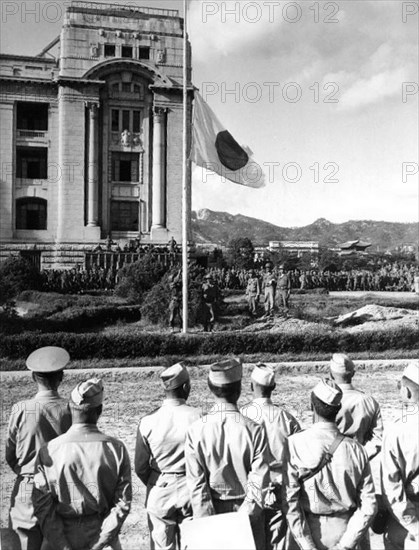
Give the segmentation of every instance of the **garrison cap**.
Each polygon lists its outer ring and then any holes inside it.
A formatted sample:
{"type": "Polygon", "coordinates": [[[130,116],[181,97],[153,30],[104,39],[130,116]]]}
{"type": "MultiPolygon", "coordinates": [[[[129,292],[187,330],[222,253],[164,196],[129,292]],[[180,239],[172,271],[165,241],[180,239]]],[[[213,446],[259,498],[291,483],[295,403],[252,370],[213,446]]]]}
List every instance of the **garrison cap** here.
{"type": "Polygon", "coordinates": [[[404,368],[403,377],[407,378],[413,382],[417,385],[419,385],[419,361],[413,361],[408,364],[408,365],[405,369],[404,368]]]}
{"type": "Polygon", "coordinates": [[[163,371],[160,375],[163,385],[166,390],[172,390],[177,388],[181,386],[190,379],[189,374],[185,365],[183,362],[175,364],[168,368],[163,371]]]}
{"type": "Polygon", "coordinates": [[[40,373],[47,373],[58,372],[64,369],[70,359],[68,352],[64,348],[53,346],[46,346],[36,350],[29,355],[26,361],[26,365],[29,370],[40,373]]]}
{"type": "Polygon", "coordinates": [[[312,390],[314,395],[321,401],[325,404],[336,407],[340,405],[342,397],[342,392],[338,385],[334,381],[326,379],[322,379],[312,390]]]}
{"type": "Polygon", "coordinates": [[[97,407],[102,404],[103,400],[103,384],[101,379],[93,378],[80,383],[75,387],[71,393],[71,399],[74,404],[79,406],[83,406],[87,405],[93,408],[97,407]]]}
{"type": "Polygon", "coordinates": [[[346,354],[340,353],[334,353],[330,361],[330,367],[331,371],[337,374],[341,374],[352,373],[355,371],[355,366],[353,362],[346,354]]]}
{"type": "Polygon", "coordinates": [[[258,384],[263,386],[270,387],[274,386],[275,380],[275,374],[274,370],[270,367],[262,363],[257,363],[251,375],[251,379],[258,384]]]}
{"type": "Polygon", "coordinates": [[[220,362],[215,363],[210,366],[209,376],[209,380],[214,386],[221,387],[228,384],[242,380],[242,364],[240,360],[236,359],[227,359],[220,362]]]}

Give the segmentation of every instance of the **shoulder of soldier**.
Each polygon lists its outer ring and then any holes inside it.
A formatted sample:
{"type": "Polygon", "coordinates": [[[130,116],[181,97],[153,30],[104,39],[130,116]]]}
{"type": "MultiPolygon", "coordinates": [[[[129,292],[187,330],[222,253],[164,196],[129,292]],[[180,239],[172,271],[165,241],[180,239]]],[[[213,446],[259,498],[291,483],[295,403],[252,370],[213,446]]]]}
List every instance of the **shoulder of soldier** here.
{"type": "Polygon", "coordinates": [[[21,415],[27,410],[33,413],[38,402],[34,397],[29,399],[19,401],[13,404],[10,413],[10,419],[17,418],[21,415]]]}
{"type": "Polygon", "coordinates": [[[407,415],[396,420],[386,425],[384,429],[384,438],[387,440],[398,440],[405,437],[407,435],[408,439],[411,440],[414,445],[417,445],[417,438],[411,437],[415,430],[412,426],[412,422],[419,426],[419,422],[417,414],[411,415],[407,415]]]}
{"type": "Polygon", "coordinates": [[[300,424],[296,417],[288,411],[283,407],[279,406],[277,406],[280,412],[279,414],[283,416],[292,425],[300,427],[300,424]]]}
{"type": "Polygon", "coordinates": [[[311,430],[309,429],[312,427],[307,427],[309,428],[304,428],[297,432],[288,436],[288,438],[289,446],[292,447],[297,446],[302,443],[303,443],[307,442],[305,441],[312,438],[311,430]]]}
{"type": "Polygon", "coordinates": [[[158,421],[158,416],[161,409],[161,407],[157,407],[157,408],[143,416],[140,420],[139,423],[139,427],[144,427],[154,423],[158,421]]]}

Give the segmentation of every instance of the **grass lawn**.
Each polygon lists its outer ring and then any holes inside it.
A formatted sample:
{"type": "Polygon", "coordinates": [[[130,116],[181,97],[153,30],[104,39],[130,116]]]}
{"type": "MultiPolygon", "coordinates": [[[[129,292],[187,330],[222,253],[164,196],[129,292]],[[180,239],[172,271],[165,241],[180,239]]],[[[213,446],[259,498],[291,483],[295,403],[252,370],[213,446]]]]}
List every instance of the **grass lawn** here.
{"type": "MultiPolygon", "coordinates": [[[[129,372],[101,372],[100,362],[95,362],[91,367],[90,376],[99,376],[103,378],[105,389],[104,413],[100,420],[99,427],[105,432],[121,439],[127,446],[132,462],[135,444],[136,427],[140,418],[160,405],[163,395],[159,379],[160,368],[151,367],[129,372]]],[[[288,369],[283,373],[277,374],[277,388],[273,396],[275,402],[284,406],[300,420],[303,426],[311,425],[311,416],[309,402],[310,391],[320,376],[314,372],[294,373],[288,369]]],[[[391,365],[369,371],[363,370],[357,373],[355,381],[356,385],[376,397],[381,406],[385,424],[399,417],[400,407],[396,382],[400,375],[400,368],[391,365]]],[[[122,532],[122,543],[124,550],[142,550],[148,548],[148,535],[144,505],[145,489],[133,473],[134,494],[131,513],[128,517],[122,532]]],[[[0,432],[1,439],[4,442],[7,431],[7,423],[12,405],[18,401],[32,396],[36,391],[28,373],[0,373],[3,399],[0,432]]],[[[211,404],[211,396],[207,388],[206,379],[207,372],[205,368],[191,367],[192,389],[189,403],[206,411],[211,404]]],[[[0,518],[0,527],[5,528],[7,524],[8,507],[14,475],[5,462],[3,443],[0,453],[0,467],[3,474],[2,482],[0,518]]],[[[60,391],[63,396],[68,397],[72,388],[88,376],[74,370],[68,370],[60,391]]],[[[245,366],[245,376],[240,404],[244,404],[250,397],[250,366],[245,366]]],[[[382,548],[377,537],[373,549],[382,548]]]]}

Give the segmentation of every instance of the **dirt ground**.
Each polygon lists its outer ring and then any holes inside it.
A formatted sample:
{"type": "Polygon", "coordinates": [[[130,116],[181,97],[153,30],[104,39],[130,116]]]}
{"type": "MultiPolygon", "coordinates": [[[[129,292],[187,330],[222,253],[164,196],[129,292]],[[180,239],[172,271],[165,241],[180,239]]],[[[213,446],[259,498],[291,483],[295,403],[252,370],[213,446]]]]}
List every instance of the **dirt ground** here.
{"type": "MultiPolygon", "coordinates": [[[[122,440],[127,446],[132,463],[133,459],[137,424],[140,418],[160,405],[163,395],[158,376],[161,368],[144,368],[135,372],[119,371],[103,371],[96,369],[89,372],[89,376],[98,376],[103,378],[105,389],[104,412],[99,424],[101,430],[122,440]]],[[[28,373],[1,373],[2,399],[0,434],[2,442],[0,454],[0,467],[2,474],[0,518],[0,528],[6,528],[8,521],[8,508],[14,475],[5,462],[4,443],[7,431],[7,423],[12,405],[18,401],[31,397],[36,391],[28,373]]],[[[382,365],[369,371],[365,370],[356,374],[355,385],[373,395],[380,403],[385,424],[399,417],[400,407],[396,383],[400,376],[401,369],[398,363],[382,365]]],[[[277,388],[273,397],[275,402],[284,406],[299,419],[303,427],[311,424],[309,402],[310,391],[321,375],[315,372],[308,374],[297,373],[293,374],[287,369],[283,375],[277,368],[277,388]]],[[[142,550],[148,548],[148,535],[145,511],[143,507],[145,491],[143,486],[133,473],[134,494],[131,513],[128,517],[122,531],[121,539],[124,550],[142,550]]],[[[193,406],[199,407],[205,412],[211,405],[211,397],[206,384],[207,368],[195,367],[190,369],[193,386],[189,402],[193,406]]],[[[63,396],[68,397],[72,388],[80,381],[87,378],[86,372],[67,371],[60,392],[63,396]]],[[[251,367],[246,365],[243,387],[243,392],[240,403],[244,404],[250,397],[250,386],[249,375],[251,367]]],[[[373,549],[377,550],[383,548],[379,536],[373,539],[373,549]]]]}

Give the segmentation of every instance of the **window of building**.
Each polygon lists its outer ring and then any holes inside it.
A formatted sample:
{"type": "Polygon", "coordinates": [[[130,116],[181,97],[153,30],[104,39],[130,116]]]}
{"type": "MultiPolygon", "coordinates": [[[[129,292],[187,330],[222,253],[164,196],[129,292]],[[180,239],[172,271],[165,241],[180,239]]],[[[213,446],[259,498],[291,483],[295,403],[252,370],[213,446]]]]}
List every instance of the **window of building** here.
{"type": "Polygon", "coordinates": [[[104,49],[105,58],[106,57],[115,57],[116,53],[116,46],[112,44],[105,44],[104,49]]]}
{"type": "Polygon", "coordinates": [[[133,111],[133,132],[135,133],[139,133],[141,130],[141,112],[137,110],[135,111],[133,111]]]}
{"type": "Polygon", "coordinates": [[[112,109],[111,114],[111,127],[113,132],[118,132],[119,130],[119,110],[115,109],[112,109]]]}
{"type": "Polygon", "coordinates": [[[123,110],[122,113],[122,130],[130,130],[130,111],[128,110],[123,110]]]}
{"type": "Polygon", "coordinates": [[[49,104],[43,103],[18,102],[17,105],[17,129],[21,130],[44,131],[48,131],[48,116],[49,104]]]}
{"type": "Polygon", "coordinates": [[[132,89],[131,88],[131,83],[124,83],[126,82],[122,83],[122,92],[125,93],[131,93],[132,89]]]}
{"type": "Polygon", "coordinates": [[[48,148],[28,147],[16,147],[16,177],[26,179],[47,179],[48,177],[47,169],[48,155],[48,148]]]}
{"type": "Polygon", "coordinates": [[[138,231],[139,227],[138,221],[139,213],[139,205],[137,201],[112,201],[111,206],[111,225],[112,231],[138,231]]]}
{"type": "Polygon", "coordinates": [[[132,58],[133,56],[133,50],[132,46],[122,46],[121,51],[121,56],[124,58],[132,58]]]}
{"type": "Polygon", "coordinates": [[[31,230],[43,230],[47,229],[47,201],[43,199],[35,197],[24,197],[16,200],[16,229],[31,230]]]}
{"type": "Polygon", "coordinates": [[[140,47],[139,50],[139,59],[150,59],[150,48],[146,47],[140,47]]]}
{"type": "Polygon", "coordinates": [[[139,155],[135,153],[120,153],[114,152],[112,155],[112,181],[117,182],[138,183],[139,179],[139,155]]]}
{"type": "Polygon", "coordinates": [[[119,132],[121,133],[125,130],[136,133],[141,133],[142,115],[142,110],[130,110],[126,109],[122,110],[115,109],[111,109],[110,113],[110,117],[111,121],[110,123],[112,132],[119,132]]]}

